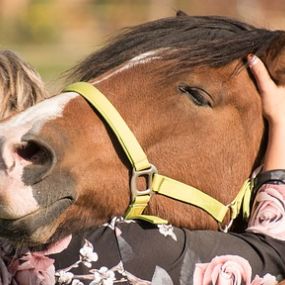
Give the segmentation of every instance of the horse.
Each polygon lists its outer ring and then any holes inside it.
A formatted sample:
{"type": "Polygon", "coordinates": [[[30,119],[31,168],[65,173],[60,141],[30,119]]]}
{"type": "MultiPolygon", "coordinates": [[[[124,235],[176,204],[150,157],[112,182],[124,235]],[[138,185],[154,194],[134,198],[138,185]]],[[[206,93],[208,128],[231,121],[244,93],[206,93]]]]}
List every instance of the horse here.
{"type": "MultiPolygon", "coordinates": [[[[148,158],[162,174],[200,189],[225,204],[231,203],[244,181],[261,162],[266,141],[266,126],[262,114],[260,96],[245,63],[248,53],[257,53],[265,63],[273,79],[279,84],[285,84],[284,59],[285,32],[259,29],[245,23],[222,17],[195,17],[179,14],[179,16],[161,19],[143,24],[126,31],[100,50],[92,54],[76,66],[69,78],[70,82],[85,81],[95,86],[110,100],[125,120],[146,153],[148,158]]],[[[124,152],[112,130],[99,113],[83,98],[74,92],[66,92],[44,101],[0,123],[1,142],[0,185],[0,235],[16,242],[33,246],[50,244],[70,234],[99,226],[114,217],[124,215],[130,202],[129,181],[131,168],[124,152]]],[[[217,222],[202,209],[162,195],[152,195],[145,212],[166,219],[174,225],[191,229],[218,229],[217,222]]]]}

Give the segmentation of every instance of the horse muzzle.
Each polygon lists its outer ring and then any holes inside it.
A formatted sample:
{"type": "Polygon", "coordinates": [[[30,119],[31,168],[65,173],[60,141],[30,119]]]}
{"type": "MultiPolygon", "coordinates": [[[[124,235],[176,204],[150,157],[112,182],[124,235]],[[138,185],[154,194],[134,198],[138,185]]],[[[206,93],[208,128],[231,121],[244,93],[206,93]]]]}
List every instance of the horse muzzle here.
{"type": "MultiPolygon", "coordinates": [[[[0,148],[1,152],[0,161],[0,236],[6,237],[13,240],[31,241],[36,243],[38,238],[33,237],[38,230],[43,227],[52,227],[61,213],[74,202],[75,198],[74,192],[70,191],[71,187],[63,190],[64,182],[67,174],[62,175],[60,179],[53,178],[52,181],[48,179],[56,164],[57,158],[53,148],[32,134],[26,133],[20,139],[7,136],[0,139],[0,148]]],[[[46,233],[46,237],[53,231],[51,230],[46,233]]]]}
{"type": "Polygon", "coordinates": [[[47,208],[41,208],[36,211],[17,219],[0,219],[0,235],[11,240],[18,242],[26,243],[30,245],[44,243],[52,236],[56,227],[53,227],[53,223],[60,214],[67,208],[72,204],[72,200],[68,198],[64,198],[55,202],[47,208]],[[44,227],[47,231],[42,231],[44,227]],[[40,231],[41,235],[38,234],[40,231]]]}

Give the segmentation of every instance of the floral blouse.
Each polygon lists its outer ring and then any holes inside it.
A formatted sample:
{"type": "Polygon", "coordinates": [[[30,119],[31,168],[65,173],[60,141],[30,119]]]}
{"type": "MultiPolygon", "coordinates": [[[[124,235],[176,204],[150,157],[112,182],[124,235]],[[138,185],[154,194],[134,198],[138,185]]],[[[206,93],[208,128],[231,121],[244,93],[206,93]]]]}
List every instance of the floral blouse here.
{"type": "Polygon", "coordinates": [[[69,237],[43,252],[31,252],[23,249],[13,256],[14,249],[3,240],[0,253],[0,284],[37,285],[65,284],[78,285],[144,284],[170,285],[174,284],[215,285],[272,285],[285,278],[285,187],[283,183],[285,176],[285,170],[279,173],[275,172],[266,173],[257,179],[258,188],[252,207],[252,213],[246,231],[242,233],[227,233],[211,231],[193,231],[177,228],[170,225],[154,225],[139,221],[127,221],[120,217],[115,217],[108,223],[95,230],[69,237]]]}

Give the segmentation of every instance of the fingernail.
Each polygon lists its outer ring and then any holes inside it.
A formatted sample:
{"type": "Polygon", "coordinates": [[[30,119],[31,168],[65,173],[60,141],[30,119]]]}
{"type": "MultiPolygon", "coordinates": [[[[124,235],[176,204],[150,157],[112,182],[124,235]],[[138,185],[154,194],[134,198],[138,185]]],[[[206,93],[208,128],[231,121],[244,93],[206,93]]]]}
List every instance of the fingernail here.
{"type": "Polygon", "coordinates": [[[248,59],[248,63],[249,67],[250,67],[254,66],[257,62],[258,61],[258,57],[257,56],[253,54],[249,54],[247,58],[248,59]]]}

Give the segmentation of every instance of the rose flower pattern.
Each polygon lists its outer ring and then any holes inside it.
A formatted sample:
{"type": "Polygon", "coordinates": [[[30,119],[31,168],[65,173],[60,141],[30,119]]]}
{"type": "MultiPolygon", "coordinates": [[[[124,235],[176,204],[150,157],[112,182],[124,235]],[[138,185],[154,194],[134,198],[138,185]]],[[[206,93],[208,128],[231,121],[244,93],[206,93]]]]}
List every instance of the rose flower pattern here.
{"type": "Polygon", "coordinates": [[[242,257],[234,255],[224,255],[222,256],[218,256],[212,259],[212,261],[208,263],[198,263],[195,268],[193,280],[193,285],[263,285],[265,284],[270,285],[274,285],[278,283],[275,277],[269,274],[267,274],[262,278],[257,275],[251,282],[252,276],[252,269],[248,261],[242,257]]]}
{"type": "Polygon", "coordinates": [[[285,184],[279,184],[277,185],[273,184],[264,184],[259,190],[255,198],[255,201],[253,205],[252,212],[249,222],[248,226],[247,231],[257,233],[264,234],[280,240],[285,240],[285,184]]]}

